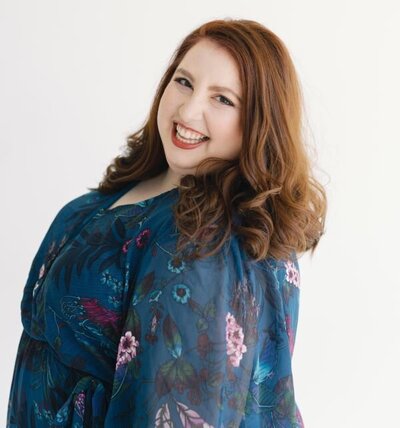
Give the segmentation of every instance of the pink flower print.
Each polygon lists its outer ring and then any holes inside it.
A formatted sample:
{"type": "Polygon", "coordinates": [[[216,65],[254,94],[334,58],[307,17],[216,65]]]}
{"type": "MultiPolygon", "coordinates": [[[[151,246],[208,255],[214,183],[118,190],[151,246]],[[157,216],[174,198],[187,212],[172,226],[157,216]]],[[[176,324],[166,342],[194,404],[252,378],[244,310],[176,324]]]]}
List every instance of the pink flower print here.
{"type": "Polygon", "coordinates": [[[150,229],[148,228],[146,228],[137,236],[135,240],[136,242],[136,246],[139,248],[143,248],[146,244],[149,238],[150,234],[150,229]]]}
{"type": "Polygon", "coordinates": [[[127,241],[123,244],[122,250],[125,254],[126,252],[127,254],[128,248],[129,243],[133,240],[131,239],[127,241]]]}
{"type": "Polygon", "coordinates": [[[117,357],[116,369],[120,368],[119,367],[124,365],[128,363],[128,361],[125,355],[125,354],[122,355],[117,357]]]}
{"type": "Polygon", "coordinates": [[[83,419],[85,410],[85,392],[81,392],[76,396],[74,406],[79,416],[83,419]]]}
{"type": "Polygon", "coordinates": [[[243,355],[247,350],[247,346],[243,343],[244,339],[243,329],[237,322],[233,315],[229,311],[226,317],[226,334],[227,350],[227,354],[229,357],[229,361],[234,367],[238,367],[243,356],[243,355]]]}
{"type": "Polygon", "coordinates": [[[291,260],[290,260],[285,261],[286,274],[285,278],[285,280],[297,287],[301,286],[300,285],[300,275],[295,265],[291,260]]]}
{"type": "Polygon", "coordinates": [[[132,334],[132,331],[127,331],[120,339],[117,358],[116,369],[121,365],[125,364],[132,360],[136,355],[136,349],[139,345],[139,343],[132,334]]]}
{"type": "Polygon", "coordinates": [[[43,265],[40,267],[39,275],[39,279],[41,279],[43,277],[45,270],[45,264],[41,264],[43,265]]]}

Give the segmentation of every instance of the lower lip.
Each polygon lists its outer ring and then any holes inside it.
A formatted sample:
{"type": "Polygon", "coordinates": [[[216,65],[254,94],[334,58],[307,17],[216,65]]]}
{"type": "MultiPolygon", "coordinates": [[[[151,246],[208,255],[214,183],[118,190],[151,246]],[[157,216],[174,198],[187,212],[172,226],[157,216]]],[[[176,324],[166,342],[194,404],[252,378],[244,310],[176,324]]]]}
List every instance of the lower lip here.
{"type": "Polygon", "coordinates": [[[178,147],[184,149],[192,149],[196,148],[201,145],[209,141],[210,140],[203,141],[198,143],[188,144],[190,143],[185,143],[180,140],[176,137],[175,126],[173,126],[172,129],[171,136],[173,144],[178,147]]]}

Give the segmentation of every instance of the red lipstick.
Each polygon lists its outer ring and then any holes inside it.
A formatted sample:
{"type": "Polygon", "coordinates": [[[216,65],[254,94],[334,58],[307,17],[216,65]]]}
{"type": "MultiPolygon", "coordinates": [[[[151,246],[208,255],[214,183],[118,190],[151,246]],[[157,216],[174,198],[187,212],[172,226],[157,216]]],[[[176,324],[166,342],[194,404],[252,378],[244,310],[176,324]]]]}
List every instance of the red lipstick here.
{"type": "Polygon", "coordinates": [[[208,140],[197,143],[189,144],[190,143],[185,143],[180,140],[176,137],[176,126],[174,123],[172,129],[171,134],[171,138],[174,145],[180,148],[185,149],[192,149],[196,148],[202,144],[208,141],[210,140],[208,140]]]}

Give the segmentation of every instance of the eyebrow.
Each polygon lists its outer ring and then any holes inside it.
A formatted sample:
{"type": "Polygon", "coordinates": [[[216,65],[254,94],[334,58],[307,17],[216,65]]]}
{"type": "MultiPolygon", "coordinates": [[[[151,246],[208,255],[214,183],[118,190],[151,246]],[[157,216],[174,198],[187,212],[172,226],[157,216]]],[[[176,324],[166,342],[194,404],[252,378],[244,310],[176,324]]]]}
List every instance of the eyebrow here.
{"type": "MultiPolygon", "coordinates": [[[[210,90],[222,91],[226,91],[231,93],[241,102],[242,102],[242,98],[235,93],[234,91],[227,87],[215,85],[209,87],[210,90]]],[[[179,73],[179,72],[189,78],[194,82],[195,82],[195,80],[191,73],[188,71],[182,68],[178,68],[175,73],[179,73]]]]}

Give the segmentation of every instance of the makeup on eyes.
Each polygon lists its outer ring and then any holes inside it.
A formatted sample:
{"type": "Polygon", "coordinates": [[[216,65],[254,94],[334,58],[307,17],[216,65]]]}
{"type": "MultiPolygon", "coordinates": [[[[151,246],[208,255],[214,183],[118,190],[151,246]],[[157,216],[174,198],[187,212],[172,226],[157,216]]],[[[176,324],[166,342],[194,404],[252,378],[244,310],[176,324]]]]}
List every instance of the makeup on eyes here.
{"type": "MultiPolygon", "coordinates": [[[[217,98],[220,97],[226,100],[229,103],[221,102],[221,104],[234,107],[234,103],[230,100],[224,96],[222,95],[218,95],[217,98]]],[[[189,81],[186,78],[182,77],[177,77],[173,80],[176,82],[180,85],[183,86],[187,86],[182,84],[178,82],[182,80],[183,80],[189,83],[189,84],[191,88],[191,85],[189,81]]]]}

